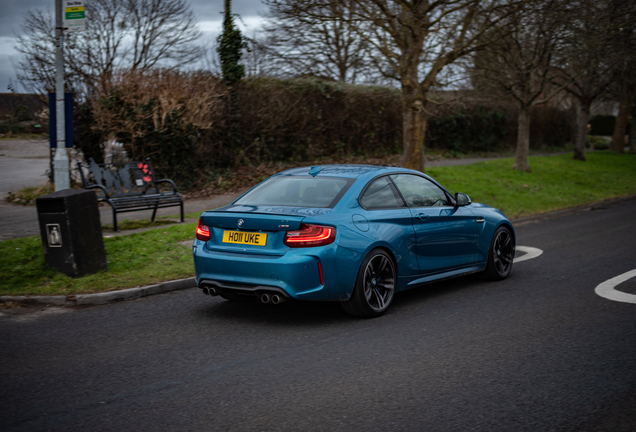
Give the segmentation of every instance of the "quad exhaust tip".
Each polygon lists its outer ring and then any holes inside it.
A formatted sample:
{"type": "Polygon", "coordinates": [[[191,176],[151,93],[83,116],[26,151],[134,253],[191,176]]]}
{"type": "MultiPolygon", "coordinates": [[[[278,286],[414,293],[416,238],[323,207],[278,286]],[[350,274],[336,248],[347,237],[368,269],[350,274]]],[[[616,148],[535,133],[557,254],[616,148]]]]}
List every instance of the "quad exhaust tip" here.
{"type": "MultiPolygon", "coordinates": [[[[287,298],[279,294],[264,293],[260,297],[261,302],[265,304],[270,303],[275,304],[279,304],[287,301],[287,298]]],[[[203,286],[202,290],[205,295],[214,296],[219,295],[219,292],[217,288],[212,286],[203,286]]]]}
{"type": "Polygon", "coordinates": [[[287,300],[284,296],[277,294],[273,294],[265,293],[261,295],[260,299],[262,303],[267,304],[267,303],[278,304],[285,302],[287,300]]]}
{"type": "Polygon", "coordinates": [[[203,289],[203,293],[207,295],[214,296],[219,295],[216,289],[217,288],[204,286],[203,289]]]}
{"type": "Polygon", "coordinates": [[[282,303],[286,301],[286,298],[277,294],[275,294],[271,296],[271,300],[272,304],[278,304],[282,303]]]}

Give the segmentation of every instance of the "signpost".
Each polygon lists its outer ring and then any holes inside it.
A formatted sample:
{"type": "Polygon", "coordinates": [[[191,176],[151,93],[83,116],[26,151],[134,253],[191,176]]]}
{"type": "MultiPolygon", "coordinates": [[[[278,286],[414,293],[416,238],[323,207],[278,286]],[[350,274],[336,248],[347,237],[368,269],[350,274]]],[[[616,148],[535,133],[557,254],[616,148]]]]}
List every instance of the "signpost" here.
{"type": "Polygon", "coordinates": [[[85,14],[84,7],[84,0],[55,0],[56,46],[56,117],[56,148],[54,160],[54,171],[55,191],[70,189],[69,159],[66,147],[66,130],[64,86],[64,61],[63,56],[64,32],[74,32],[86,30],[85,14]]]}

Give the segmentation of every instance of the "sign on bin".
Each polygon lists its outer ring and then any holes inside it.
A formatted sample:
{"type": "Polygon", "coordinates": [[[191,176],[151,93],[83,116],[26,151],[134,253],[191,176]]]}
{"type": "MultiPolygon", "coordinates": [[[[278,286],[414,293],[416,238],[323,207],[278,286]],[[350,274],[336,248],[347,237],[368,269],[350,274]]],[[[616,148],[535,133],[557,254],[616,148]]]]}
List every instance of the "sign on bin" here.
{"type": "Polygon", "coordinates": [[[49,247],[62,247],[62,241],[60,224],[47,224],[46,226],[48,242],[49,247]]]}

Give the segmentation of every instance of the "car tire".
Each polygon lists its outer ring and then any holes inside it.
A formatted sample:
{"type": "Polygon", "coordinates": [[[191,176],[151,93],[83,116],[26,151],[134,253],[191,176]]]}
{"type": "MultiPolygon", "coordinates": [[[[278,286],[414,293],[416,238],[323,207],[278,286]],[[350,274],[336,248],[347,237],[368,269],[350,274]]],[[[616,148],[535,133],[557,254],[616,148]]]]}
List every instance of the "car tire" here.
{"type": "Polygon", "coordinates": [[[395,265],[391,256],[384,250],[380,248],[376,248],[367,255],[360,266],[352,296],[348,301],[341,303],[344,310],[349,314],[353,316],[364,317],[376,317],[382,315],[389,307],[393,299],[395,292],[397,277],[395,265]]]}
{"type": "Polygon", "coordinates": [[[504,226],[500,226],[495,232],[492,238],[488,255],[488,261],[487,266],[483,274],[487,279],[494,280],[503,280],[511,273],[515,251],[515,243],[510,229],[504,226]]]}

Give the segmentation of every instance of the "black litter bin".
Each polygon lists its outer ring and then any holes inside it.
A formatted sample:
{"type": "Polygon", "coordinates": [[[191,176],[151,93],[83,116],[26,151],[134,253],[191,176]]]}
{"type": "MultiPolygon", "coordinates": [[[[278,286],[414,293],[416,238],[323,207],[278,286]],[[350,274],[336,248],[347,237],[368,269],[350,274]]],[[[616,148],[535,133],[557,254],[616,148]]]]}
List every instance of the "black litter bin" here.
{"type": "Polygon", "coordinates": [[[95,192],[88,190],[65,189],[36,199],[36,204],[45,259],[48,264],[71,277],[79,277],[107,269],[107,264],[101,229],[100,217],[95,192]]]}

